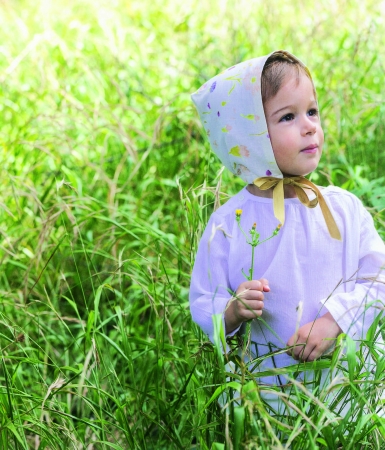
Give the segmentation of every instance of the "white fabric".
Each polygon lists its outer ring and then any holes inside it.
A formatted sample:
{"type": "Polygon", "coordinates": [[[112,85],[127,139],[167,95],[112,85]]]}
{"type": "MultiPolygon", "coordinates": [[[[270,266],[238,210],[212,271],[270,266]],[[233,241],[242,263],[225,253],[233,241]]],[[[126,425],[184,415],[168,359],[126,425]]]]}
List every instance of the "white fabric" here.
{"type": "MultiPolygon", "coordinates": [[[[252,322],[251,350],[255,356],[285,347],[288,340],[294,333],[296,328],[312,321],[329,311],[344,332],[356,340],[364,338],[369,327],[385,303],[385,278],[384,274],[385,258],[385,246],[375,229],[370,215],[356,197],[340,188],[330,186],[322,190],[325,199],[332,211],[342,235],[342,242],[330,238],[320,208],[307,209],[296,199],[285,199],[286,222],[279,234],[256,248],[255,253],[254,279],[267,278],[271,291],[265,294],[265,306],[262,317],[274,332],[272,332],[257,319],[252,322]]],[[[194,320],[212,340],[214,335],[212,315],[224,312],[231,295],[245,279],[241,270],[248,273],[251,262],[251,249],[235,222],[235,209],[242,209],[241,224],[247,234],[255,221],[262,240],[271,235],[278,223],[273,214],[272,200],[251,195],[245,187],[212,215],[199,245],[191,280],[190,295],[191,314],[194,320]]],[[[264,370],[270,367],[282,367],[297,363],[288,355],[284,353],[264,360],[258,370],[264,370]]],[[[270,383],[275,381],[271,379],[261,380],[270,383]]]]}
{"type": "MultiPolygon", "coordinates": [[[[276,163],[268,131],[262,103],[260,83],[263,67],[269,55],[242,62],[225,70],[208,81],[196,92],[192,96],[209,141],[214,152],[228,169],[248,183],[252,183],[254,179],[264,176],[272,176],[282,178],[282,174],[276,163]]],[[[293,55],[286,52],[291,58],[296,59],[293,55]]]]}

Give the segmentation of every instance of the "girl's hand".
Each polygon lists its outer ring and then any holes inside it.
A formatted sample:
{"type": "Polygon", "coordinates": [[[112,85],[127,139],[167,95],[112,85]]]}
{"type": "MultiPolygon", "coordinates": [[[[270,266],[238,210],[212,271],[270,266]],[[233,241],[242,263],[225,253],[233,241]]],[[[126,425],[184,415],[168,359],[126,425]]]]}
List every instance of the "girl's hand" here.
{"type": "Polygon", "coordinates": [[[318,358],[330,348],[334,343],[335,338],[343,332],[330,313],[329,312],[312,322],[306,324],[299,328],[297,332],[291,337],[287,343],[287,347],[292,347],[287,350],[287,353],[295,359],[303,361],[313,361],[318,358]]]}
{"type": "Polygon", "coordinates": [[[241,325],[245,321],[254,319],[262,315],[262,310],[264,306],[264,296],[263,292],[269,292],[270,290],[267,279],[261,279],[259,280],[252,280],[241,283],[236,291],[235,295],[228,303],[225,313],[225,317],[226,333],[230,333],[241,325]]]}

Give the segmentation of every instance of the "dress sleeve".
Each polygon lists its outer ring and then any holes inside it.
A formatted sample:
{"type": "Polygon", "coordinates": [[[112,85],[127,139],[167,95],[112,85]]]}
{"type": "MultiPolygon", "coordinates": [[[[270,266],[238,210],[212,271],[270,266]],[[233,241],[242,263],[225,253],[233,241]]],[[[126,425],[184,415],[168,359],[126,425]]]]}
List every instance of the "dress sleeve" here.
{"type": "Polygon", "coordinates": [[[384,243],[378,234],[374,226],[373,219],[361,204],[360,211],[360,217],[359,248],[358,252],[359,256],[359,260],[357,271],[350,280],[343,280],[347,285],[346,292],[337,293],[322,301],[323,306],[330,312],[343,331],[355,340],[365,339],[367,332],[377,315],[382,314],[385,304],[385,247],[384,243]]]}
{"type": "Polygon", "coordinates": [[[233,293],[230,288],[228,268],[230,241],[231,237],[229,233],[224,217],[214,213],[211,217],[200,241],[192,274],[189,294],[191,314],[193,319],[209,337],[212,342],[214,338],[213,314],[224,314],[227,304],[233,293]]]}

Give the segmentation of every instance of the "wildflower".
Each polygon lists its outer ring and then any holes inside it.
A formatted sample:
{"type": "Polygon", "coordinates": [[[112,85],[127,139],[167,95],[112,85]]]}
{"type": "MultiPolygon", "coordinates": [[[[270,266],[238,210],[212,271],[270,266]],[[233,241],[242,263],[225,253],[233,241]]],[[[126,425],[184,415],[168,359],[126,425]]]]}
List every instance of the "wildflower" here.
{"type": "Polygon", "coordinates": [[[259,242],[260,234],[256,231],[257,224],[254,222],[250,231],[249,232],[251,237],[251,241],[248,243],[253,247],[255,247],[259,245],[260,241],[259,242]]]}
{"type": "Polygon", "coordinates": [[[274,236],[277,235],[282,226],[282,225],[283,224],[279,223],[273,233],[274,236]]]}
{"type": "Polygon", "coordinates": [[[236,220],[239,226],[240,226],[240,220],[242,212],[243,212],[242,209],[236,209],[235,213],[236,217],[236,220]]]}
{"type": "Polygon", "coordinates": [[[281,227],[279,223],[270,236],[261,241],[260,238],[260,233],[257,232],[257,224],[255,221],[249,231],[249,235],[246,234],[241,225],[240,220],[243,210],[241,209],[236,209],[235,212],[236,217],[236,221],[241,232],[246,238],[246,243],[252,247],[251,266],[247,275],[244,271],[242,267],[242,273],[246,279],[250,281],[254,279],[254,256],[255,248],[262,243],[266,242],[272,238],[277,235],[281,227]]]}

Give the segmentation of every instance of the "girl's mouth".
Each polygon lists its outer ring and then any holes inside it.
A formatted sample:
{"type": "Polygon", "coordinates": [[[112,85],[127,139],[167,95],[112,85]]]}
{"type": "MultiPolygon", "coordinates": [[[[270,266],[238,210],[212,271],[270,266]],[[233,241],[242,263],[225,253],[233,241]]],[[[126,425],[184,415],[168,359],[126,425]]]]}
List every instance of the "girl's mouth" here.
{"type": "Polygon", "coordinates": [[[317,153],[318,149],[318,145],[314,144],[312,144],[305,148],[306,149],[301,150],[301,152],[306,153],[313,154],[317,153]]]}

